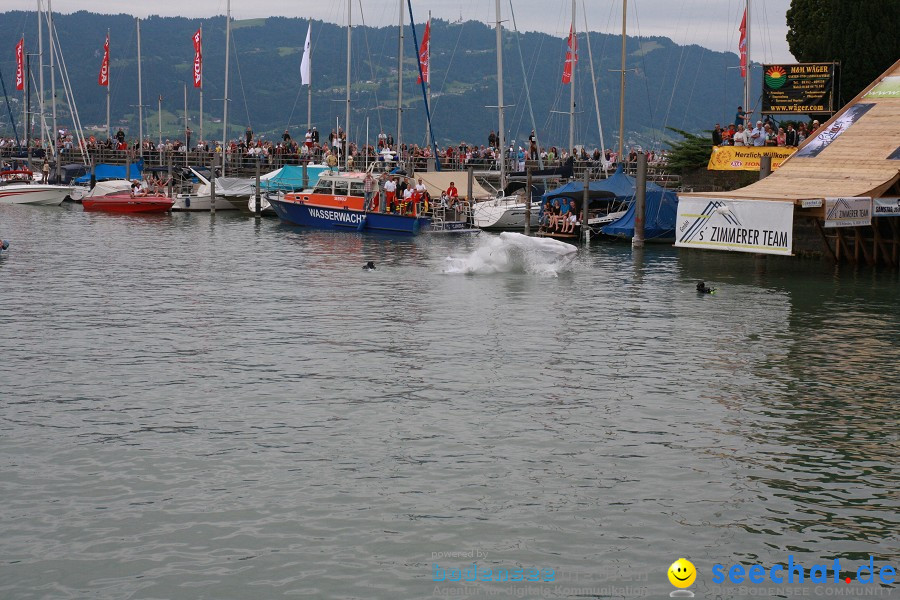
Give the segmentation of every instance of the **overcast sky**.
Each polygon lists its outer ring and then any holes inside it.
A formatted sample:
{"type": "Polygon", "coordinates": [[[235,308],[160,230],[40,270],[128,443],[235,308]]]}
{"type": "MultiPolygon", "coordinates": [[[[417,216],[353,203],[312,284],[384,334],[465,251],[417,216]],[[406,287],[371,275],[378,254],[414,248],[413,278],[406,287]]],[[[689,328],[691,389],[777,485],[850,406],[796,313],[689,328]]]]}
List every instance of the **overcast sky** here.
{"type": "MultiPolygon", "coordinates": [[[[666,36],[679,43],[697,44],[714,50],[736,52],[739,26],[745,0],[629,0],[628,34],[632,36],[666,36]]],[[[82,10],[104,13],[126,13],[145,18],[151,14],[197,18],[226,13],[226,0],[153,0],[147,3],[128,0],[51,0],[55,12],[71,12],[82,10]]],[[[751,5],[751,57],[754,62],[794,62],[785,40],[786,30],[785,15],[791,0],[752,0],[751,5]]],[[[232,15],[236,20],[272,16],[308,17],[342,24],[346,22],[347,2],[342,0],[232,0],[232,15]]],[[[572,0],[511,0],[519,31],[540,31],[562,37],[568,32],[572,0]]],[[[417,22],[423,22],[431,10],[433,17],[454,21],[460,19],[494,22],[494,3],[489,0],[412,0],[417,22]]],[[[621,33],[622,0],[583,0],[578,3],[576,29],[583,30],[586,19],[581,5],[585,4],[589,30],[610,33],[621,33]]],[[[396,23],[399,15],[399,0],[352,0],[353,23],[360,23],[360,5],[366,25],[382,26],[396,23]]],[[[36,3],[32,0],[0,0],[0,11],[21,10],[36,3]]],[[[501,0],[504,21],[510,19],[510,0],[501,0]]]]}

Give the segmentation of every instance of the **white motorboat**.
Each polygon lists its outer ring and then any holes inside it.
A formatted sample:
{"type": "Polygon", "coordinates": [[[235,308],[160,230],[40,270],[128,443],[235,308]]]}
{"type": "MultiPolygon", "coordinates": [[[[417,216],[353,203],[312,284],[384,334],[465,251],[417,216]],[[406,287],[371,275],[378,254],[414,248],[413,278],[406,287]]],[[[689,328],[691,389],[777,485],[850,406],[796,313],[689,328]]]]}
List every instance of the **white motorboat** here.
{"type": "Polygon", "coordinates": [[[25,170],[0,172],[0,204],[19,204],[53,206],[59,206],[67,197],[73,193],[74,187],[32,183],[32,172],[25,170]]]}
{"type": "MultiPolygon", "coordinates": [[[[484,229],[514,231],[525,230],[526,201],[521,193],[490,200],[479,202],[474,205],[473,213],[475,226],[484,229]]],[[[539,215],[541,207],[540,201],[532,201],[530,223],[532,228],[537,228],[539,224],[539,215]]]]}

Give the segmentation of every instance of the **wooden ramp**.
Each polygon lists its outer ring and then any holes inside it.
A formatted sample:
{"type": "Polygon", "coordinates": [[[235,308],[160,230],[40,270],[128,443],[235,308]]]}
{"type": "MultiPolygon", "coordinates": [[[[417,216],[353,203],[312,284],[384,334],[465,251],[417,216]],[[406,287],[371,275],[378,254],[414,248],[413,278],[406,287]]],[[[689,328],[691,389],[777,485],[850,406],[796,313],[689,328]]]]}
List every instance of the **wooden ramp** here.
{"type": "Polygon", "coordinates": [[[900,89],[900,59],[896,63],[838,112],[799,147],[798,151],[783,163],[779,169],[764,179],[741,189],[724,192],[689,194],[693,196],[729,199],[746,199],[791,202],[801,206],[802,200],[831,197],[882,196],[900,180],[900,94],[881,91],[885,88],[900,89]],[[833,137],[815,156],[808,155],[819,145],[833,137]],[[870,94],[886,78],[892,78],[870,94]]]}

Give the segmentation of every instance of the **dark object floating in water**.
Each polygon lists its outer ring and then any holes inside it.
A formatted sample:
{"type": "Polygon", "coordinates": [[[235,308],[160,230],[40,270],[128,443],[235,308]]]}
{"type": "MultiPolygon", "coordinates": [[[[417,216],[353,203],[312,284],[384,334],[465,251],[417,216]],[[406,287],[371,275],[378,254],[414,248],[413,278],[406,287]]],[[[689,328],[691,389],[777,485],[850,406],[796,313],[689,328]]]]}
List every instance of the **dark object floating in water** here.
{"type": "Polygon", "coordinates": [[[9,242],[5,240],[0,240],[0,250],[7,250],[9,246],[9,242]]]}
{"type": "Polygon", "coordinates": [[[369,261],[361,268],[364,270],[370,271],[372,270],[376,270],[376,267],[373,261],[369,261]]]}
{"type": "Polygon", "coordinates": [[[696,289],[698,293],[705,294],[713,294],[716,290],[716,288],[710,288],[706,286],[705,282],[701,281],[697,283],[696,289]]]}

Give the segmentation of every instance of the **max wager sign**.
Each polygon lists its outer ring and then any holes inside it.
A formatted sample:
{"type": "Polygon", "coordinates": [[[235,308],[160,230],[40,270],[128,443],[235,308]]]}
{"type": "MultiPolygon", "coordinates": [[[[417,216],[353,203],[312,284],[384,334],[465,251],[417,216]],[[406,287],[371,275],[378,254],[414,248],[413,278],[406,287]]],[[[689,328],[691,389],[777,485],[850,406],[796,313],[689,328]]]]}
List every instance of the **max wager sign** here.
{"type": "Polygon", "coordinates": [[[834,63],[801,63],[793,64],[763,65],[764,75],[762,105],[762,113],[774,114],[787,113],[834,113],[833,102],[835,73],[838,66],[834,63]]]}

